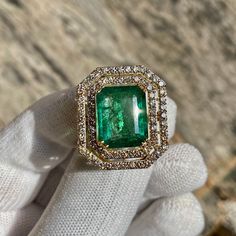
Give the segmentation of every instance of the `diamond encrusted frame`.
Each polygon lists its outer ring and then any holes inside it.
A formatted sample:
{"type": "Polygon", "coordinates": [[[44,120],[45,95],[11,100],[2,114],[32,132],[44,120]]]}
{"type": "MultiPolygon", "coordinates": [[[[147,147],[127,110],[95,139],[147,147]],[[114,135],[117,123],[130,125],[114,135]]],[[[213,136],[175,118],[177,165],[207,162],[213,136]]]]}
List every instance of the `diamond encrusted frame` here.
{"type": "Polygon", "coordinates": [[[77,102],[78,106],[77,121],[77,129],[78,139],[77,146],[79,153],[86,157],[88,163],[94,165],[98,166],[102,169],[125,169],[148,168],[168,147],[167,107],[167,100],[166,85],[164,81],[151,71],[145,67],[140,65],[135,66],[101,67],[96,69],[77,86],[77,102]],[[126,85],[138,85],[146,94],[148,120],[148,139],[139,147],[112,149],[100,142],[96,141],[96,94],[100,92],[102,88],[109,86],[123,86],[126,85]]]}

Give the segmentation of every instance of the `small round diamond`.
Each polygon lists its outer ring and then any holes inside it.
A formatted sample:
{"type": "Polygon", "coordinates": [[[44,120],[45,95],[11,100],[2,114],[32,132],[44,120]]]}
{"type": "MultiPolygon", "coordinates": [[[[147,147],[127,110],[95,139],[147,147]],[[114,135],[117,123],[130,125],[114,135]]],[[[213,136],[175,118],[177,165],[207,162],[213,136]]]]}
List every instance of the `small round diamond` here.
{"type": "Polygon", "coordinates": [[[153,77],[153,81],[156,82],[158,82],[159,78],[157,75],[154,75],[153,77]]]}
{"type": "Polygon", "coordinates": [[[151,93],[150,92],[150,97],[153,98],[157,98],[157,92],[155,91],[151,93]]]}
{"type": "Polygon", "coordinates": [[[161,116],[164,118],[167,116],[166,113],[162,113],[161,116]]]}
{"type": "Polygon", "coordinates": [[[148,90],[152,90],[152,85],[150,83],[147,87],[148,90]]]}
{"type": "Polygon", "coordinates": [[[165,85],[164,81],[161,80],[159,83],[160,88],[161,87],[165,85]]]}
{"type": "Polygon", "coordinates": [[[134,66],[133,71],[134,69],[135,74],[136,73],[139,71],[139,67],[138,66],[134,66]]]}
{"type": "Polygon", "coordinates": [[[129,66],[127,66],[125,71],[129,73],[131,72],[131,67],[129,66]]]}

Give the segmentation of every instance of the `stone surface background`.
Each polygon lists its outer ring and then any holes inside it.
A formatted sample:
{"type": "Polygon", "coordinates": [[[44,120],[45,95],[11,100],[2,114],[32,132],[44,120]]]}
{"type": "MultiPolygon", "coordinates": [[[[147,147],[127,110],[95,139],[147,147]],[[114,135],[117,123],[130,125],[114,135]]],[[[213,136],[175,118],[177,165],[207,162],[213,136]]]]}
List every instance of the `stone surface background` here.
{"type": "Polygon", "coordinates": [[[169,94],[176,102],[178,107],[177,131],[174,142],[190,142],[199,148],[204,155],[209,169],[209,180],[205,187],[196,192],[203,206],[206,215],[207,225],[204,235],[235,235],[232,228],[236,229],[235,215],[236,209],[236,190],[235,186],[236,178],[236,104],[236,0],[204,0],[200,1],[188,0],[132,0],[128,1],[102,0],[73,0],[69,1],[61,0],[21,0],[1,0],[0,5],[0,127],[6,124],[30,104],[48,93],[76,84],[97,66],[108,65],[133,64],[143,64],[156,72],[167,81],[169,94]]]}

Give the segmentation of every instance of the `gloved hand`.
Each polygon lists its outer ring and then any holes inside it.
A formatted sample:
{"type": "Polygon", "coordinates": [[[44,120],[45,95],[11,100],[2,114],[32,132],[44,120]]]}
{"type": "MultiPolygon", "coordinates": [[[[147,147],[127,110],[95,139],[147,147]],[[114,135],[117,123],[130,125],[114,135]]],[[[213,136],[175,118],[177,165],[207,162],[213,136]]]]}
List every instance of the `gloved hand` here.
{"type": "MultiPolygon", "coordinates": [[[[207,171],[201,155],[195,148],[187,144],[181,144],[171,145],[168,150],[151,168],[132,170],[101,170],[87,166],[73,149],[76,145],[76,117],[75,88],[50,95],[40,100],[25,111],[0,132],[0,236],[11,235],[21,236],[28,235],[46,235],[113,236],[194,236],[201,232],[204,226],[204,218],[200,205],[191,192],[205,183],[207,176],[207,171]]],[[[173,101],[168,99],[168,108],[169,139],[173,135],[174,131],[176,111],[176,106],[173,101]]]]}

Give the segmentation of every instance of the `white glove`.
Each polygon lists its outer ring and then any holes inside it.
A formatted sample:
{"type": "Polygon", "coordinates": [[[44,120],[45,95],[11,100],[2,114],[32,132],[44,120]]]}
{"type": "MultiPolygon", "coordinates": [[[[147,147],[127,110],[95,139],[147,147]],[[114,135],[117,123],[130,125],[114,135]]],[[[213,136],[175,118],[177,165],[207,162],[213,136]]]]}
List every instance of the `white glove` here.
{"type": "MultiPolygon", "coordinates": [[[[78,154],[72,152],[76,144],[76,117],[75,88],[46,96],[24,112],[0,132],[0,236],[11,235],[21,236],[28,235],[50,235],[111,236],[193,236],[199,234],[204,226],[204,217],[199,203],[190,191],[200,187],[205,183],[207,176],[207,171],[201,155],[195,148],[187,144],[171,145],[169,149],[151,168],[132,170],[100,170],[87,166],[78,154]]],[[[173,135],[174,131],[176,111],[176,105],[169,98],[168,109],[169,137],[173,135]]]]}

